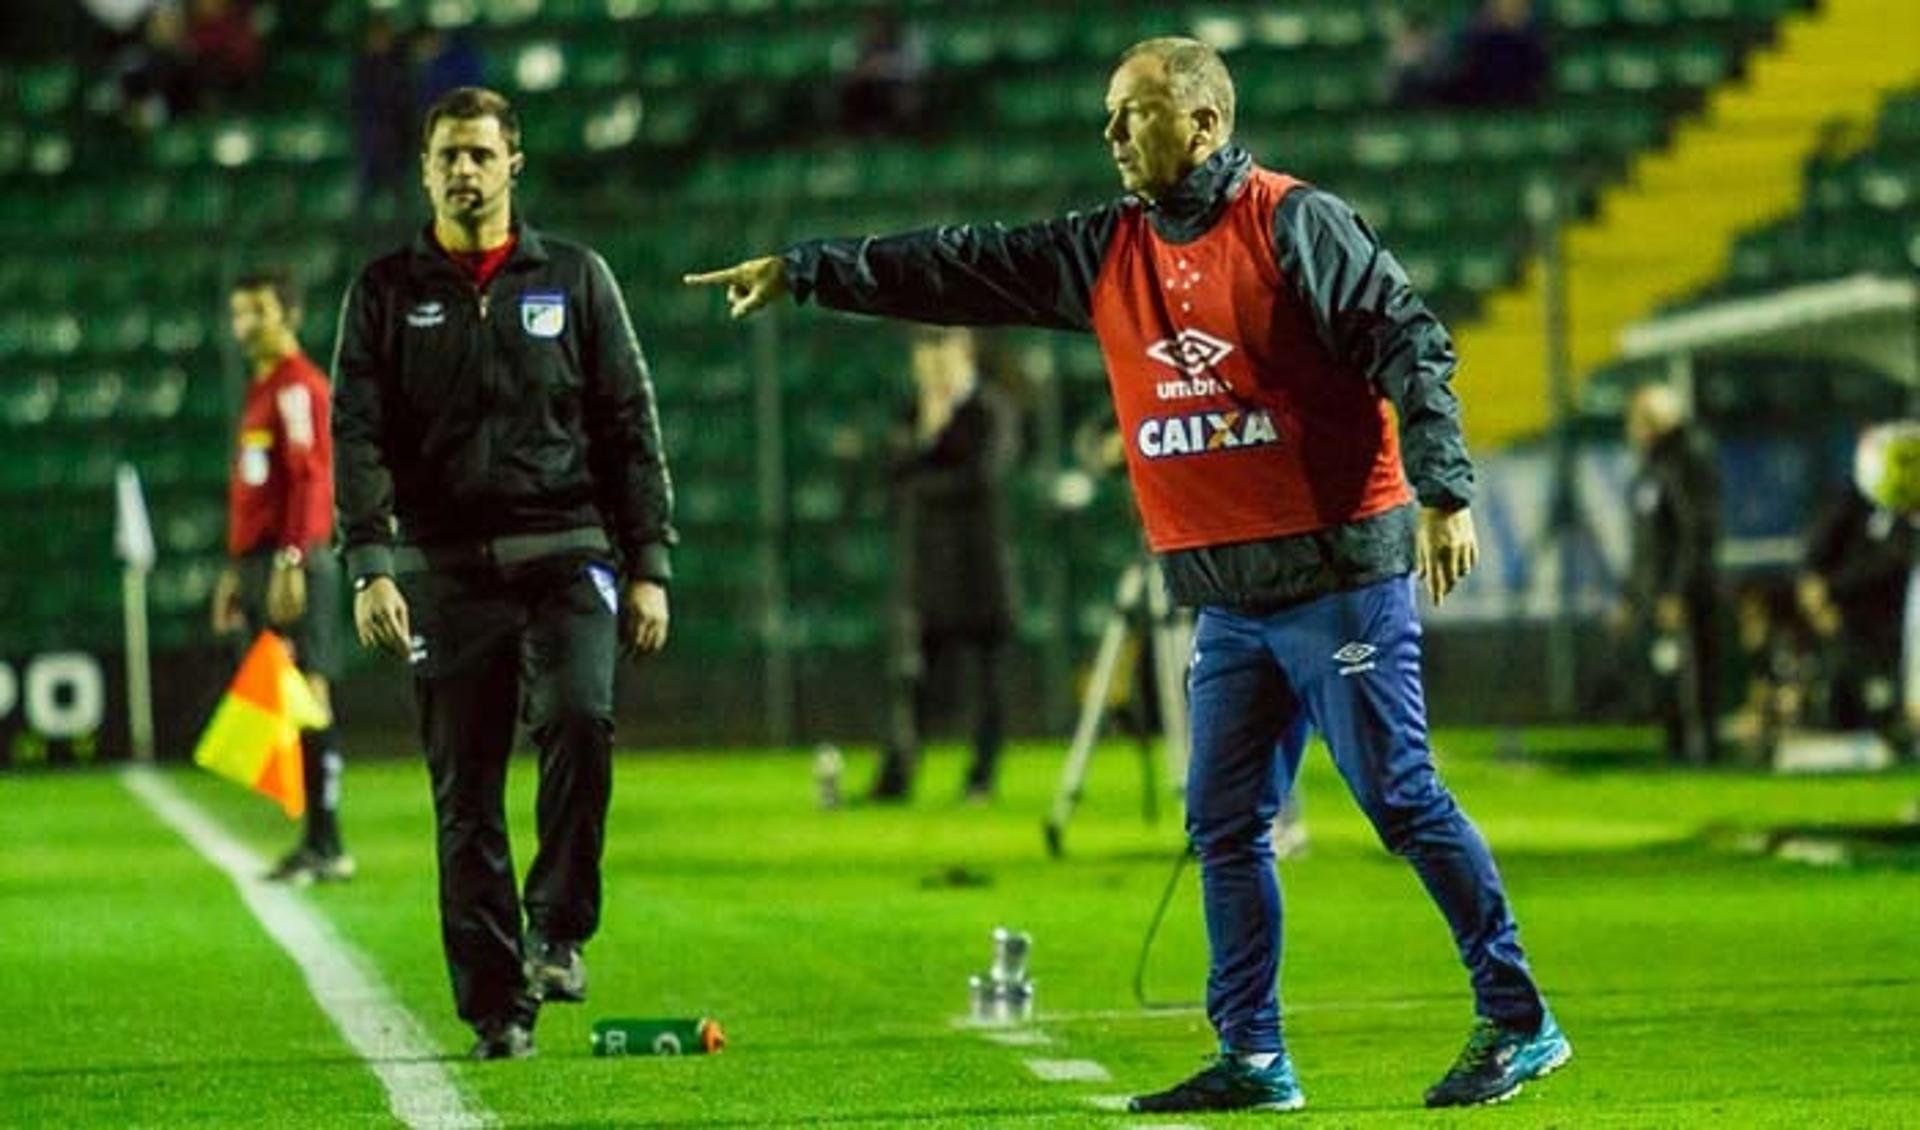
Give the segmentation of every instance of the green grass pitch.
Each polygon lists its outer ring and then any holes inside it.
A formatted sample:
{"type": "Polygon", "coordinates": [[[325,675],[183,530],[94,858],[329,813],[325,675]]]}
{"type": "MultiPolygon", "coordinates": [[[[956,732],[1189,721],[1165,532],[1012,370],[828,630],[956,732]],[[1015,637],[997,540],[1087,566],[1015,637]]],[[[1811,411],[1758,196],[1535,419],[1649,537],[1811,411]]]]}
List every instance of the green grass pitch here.
{"type": "MultiPolygon", "coordinates": [[[[1140,938],[1180,840],[1175,810],[1143,823],[1135,756],[1119,745],[1100,754],[1062,862],[1045,858],[1039,829],[1060,763],[1058,746],[1015,749],[996,806],[958,806],[959,754],[937,753],[907,809],[819,811],[806,757],[786,754],[645,754],[621,758],[608,842],[605,927],[589,949],[592,1001],[547,1009],[533,1061],[450,1066],[465,1091],[505,1126],[1127,1127],[1170,1122],[1097,1111],[1092,1098],[1163,1086],[1199,1066],[1210,1036],[1199,1012],[1141,1013],[1128,984],[1140,938]],[[1005,1047],[954,1025],[998,923],[1031,931],[1043,1047],[1005,1047]],[[586,1033],[595,1016],[707,1014],[725,1022],[732,1045],[718,1057],[592,1059],[586,1033]],[[1111,1082],[1043,1082],[1025,1065],[1030,1057],[1096,1061],[1111,1082]],[[982,887],[929,882],[959,865],[985,876],[982,887]]],[[[1571,1067],[1497,1109],[1425,1113],[1418,1102],[1466,1034],[1471,1002],[1443,925],[1406,867],[1380,850],[1318,751],[1304,779],[1311,853],[1282,865],[1287,930],[1283,981],[1289,1039],[1310,1103],[1297,1125],[1333,1127],[1920,1127],[1920,869],[1896,855],[1849,868],[1815,868],[1740,852],[1743,832],[1803,822],[1892,822],[1920,796],[1920,773],[1791,780],[1739,772],[1672,774],[1644,757],[1609,753],[1641,736],[1597,731],[1530,733],[1528,759],[1499,759],[1489,732],[1443,733],[1442,772],[1496,848],[1537,970],[1577,1051],[1571,1067]]],[[[390,1126],[382,1087],[315,1005],[297,969],[253,921],[230,884],[142,807],[111,772],[0,776],[0,1126],[390,1126]]],[[[303,896],[360,949],[449,1057],[466,1050],[439,955],[426,773],[412,758],[367,758],[349,766],[344,825],[362,877],[303,896]]],[[[1200,991],[1205,955],[1194,876],[1188,871],[1148,970],[1151,996],[1190,1000],[1200,991]]],[[[286,847],[292,832],[269,803],[189,768],[168,777],[263,856],[286,847]]],[[[519,761],[511,800],[522,867],[530,858],[533,765],[519,761]]],[[[1177,1119],[1221,1127],[1271,1123],[1274,1116],[1177,1119]]]]}

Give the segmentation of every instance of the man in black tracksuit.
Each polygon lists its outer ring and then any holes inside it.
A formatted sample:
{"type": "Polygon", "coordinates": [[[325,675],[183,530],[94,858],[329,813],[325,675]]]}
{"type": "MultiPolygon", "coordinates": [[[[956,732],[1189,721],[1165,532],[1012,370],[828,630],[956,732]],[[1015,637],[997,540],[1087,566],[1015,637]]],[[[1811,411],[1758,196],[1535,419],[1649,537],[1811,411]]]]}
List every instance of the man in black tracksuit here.
{"type": "MultiPolygon", "coordinates": [[[[1911,519],[1874,503],[1857,484],[1851,483],[1820,512],[1807,535],[1802,598],[1820,635],[1827,641],[1833,664],[1829,725],[1844,730],[1875,728],[1900,754],[1911,757],[1913,736],[1907,723],[1901,667],[1909,581],[1920,550],[1920,538],[1911,519]]],[[[1863,449],[1870,441],[1871,432],[1860,440],[1863,449]]]]}
{"type": "Polygon", "coordinates": [[[1412,573],[1436,601],[1473,567],[1472,470],[1460,433],[1451,340],[1369,229],[1338,197],[1266,168],[1231,142],[1235,93],[1219,54],[1195,40],[1143,41],[1124,54],[1108,85],[1105,139],[1130,197],[1027,226],[959,225],[881,237],[814,241],[685,281],[726,288],[736,318],[785,296],[838,309],[946,324],[1023,324],[1095,334],[1102,351],[1139,511],[1172,598],[1200,608],[1189,678],[1192,759],[1187,780],[1187,830],[1199,858],[1211,955],[1207,1007],[1222,1053],[1208,1068],[1168,1090],[1134,1098],[1134,1111],[1293,1110],[1305,1103],[1282,1039],[1277,991],[1281,914],[1270,829],[1297,771],[1309,728],[1320,730],[1354,797],[1386,845],[1409,861],[1447,920],[1473,985],[1478,1022],[1456,1063],[1425,1096],[1433,1107],[1494,1101],[1566,1063],[1572,1052],[1532,980],[1489,848],[1436,775],[1428,743],[1412,573]]]}
{"type": "Polygon", "coordinates": [[[477,1031],[476,1058],[516,1058],[532,1053],[532,1029],[541,1001],[585,999],[582,946],[597,929],[601,894],[599,870],[610,791],[614,664],[617,650],[656,651],[667,638],[671,493],[646,366],[616,283],[603,259],[584,247],[541,235],[511,215],[511,186],[523,160],[513,108],[494,92],[465,87],[447,94],[426,116],[424,177],[434,221],[406,247],[367,266],[346,297],[335,365],[337,494],[360,639],[406,659],[413,669],[437,819],[443,941],[459,1015],[477,1031]],[[503,807],[507,760],[522,713],[539,750],[538,849],[526,878],[524,932],[503,807]]]}
{"type": "Polygon", "coordinates": [[[1628,409],[1628,439],[1641,458],[1631,488],[1633,528],[1631,567],[1626,589],[1627,610],[1644,642],[1666,737],[1667,755],[1671,761],[1701,765],[1715,761],[1718,750],[1717,644],[1715,630],[1718,606],[1716,555],[1719,543],[1721,495],[1719,474],[1710,440],[1689,419],[1675,391],[1661,384],[1637,389],[1628,409]]]}
{"type": "Polygon", "coordinates": [[[967,800],[984,801],[992,797],[1004,727],[1004,659],[1013,628],[1013,568],[1003,512],[1007,478],[1018,453],[1016,406],[995,386],[979,377],[975,336],[966,329],[929,327],[914,335],[911,359],[917,394],[911,415],[901,421],[890,466],[901,555],[895,595],[896,672],[887,743],[870,799],[880,802],[903,801],[911,790],[927,726],[942,698],[943,688],[972,687],[973,757],[964,788],[967,800]]]}

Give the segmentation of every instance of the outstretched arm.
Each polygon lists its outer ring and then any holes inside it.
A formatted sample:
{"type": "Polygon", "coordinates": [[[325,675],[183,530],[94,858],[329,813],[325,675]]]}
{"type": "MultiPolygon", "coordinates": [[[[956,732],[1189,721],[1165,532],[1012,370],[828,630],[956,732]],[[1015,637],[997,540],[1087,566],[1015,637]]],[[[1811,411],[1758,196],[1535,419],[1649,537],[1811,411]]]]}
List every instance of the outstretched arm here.
{"type": "Polygon", "coordinates": [[[1120,219],[1120,204],[1015,228],[994,224],[945,226],[889,236],[809,241],[793,246],[780,255],[750,259],[729,269],[685,276],[687,285],[725,286],[733,317],[744,317],[786,294],[838,310],[940,324],[1021,325],[1084,331],[1091,328],[1093,290],[1105,252],[1120,219]]]}

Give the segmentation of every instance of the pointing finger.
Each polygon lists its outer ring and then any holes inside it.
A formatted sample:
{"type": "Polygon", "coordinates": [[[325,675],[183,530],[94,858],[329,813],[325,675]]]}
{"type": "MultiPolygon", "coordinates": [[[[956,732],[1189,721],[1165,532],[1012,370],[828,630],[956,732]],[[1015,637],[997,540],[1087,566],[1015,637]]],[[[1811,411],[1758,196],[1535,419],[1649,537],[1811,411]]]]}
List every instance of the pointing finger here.
{"type": "Polygon", "coordinates": [[[702,273],[692,273],[683,275],[683,284],[691,286],[711,286],[727,284],[731,283],[740,272],[738,267],[702,273]]]}

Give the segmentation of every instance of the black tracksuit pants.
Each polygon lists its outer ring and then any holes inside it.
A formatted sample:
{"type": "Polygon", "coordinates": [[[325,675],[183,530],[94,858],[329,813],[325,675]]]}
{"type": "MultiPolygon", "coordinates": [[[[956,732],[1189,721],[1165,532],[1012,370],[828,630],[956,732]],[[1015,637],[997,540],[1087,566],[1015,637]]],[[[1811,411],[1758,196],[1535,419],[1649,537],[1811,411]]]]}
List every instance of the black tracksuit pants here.
{"type": "Polygon", "coordinates": [[[436,814],[442,937],[459,1016],[472,1024],[505,1017],[531,1023],[536,1007],[529,996],[523,964],[523,933],[553,941],[584,943],[597,928],[601,901],[600,865],[610,793],[614,666],[617,652],[617,584],[613,568],[602,558],[568,554],[513,566],[432,571],[400,577],[415,636],[415,686],[436,814]],[[517,722],[524,718],[539,753],[538,844],[522,897],[517,893],[504,804],[507,769],[517,722]]]}
{"type": "Polygon", "coordinates": [[[1716,630],[1717,603],[1710,597],[1690,596],[1683,599],[1683,623],[1673,642],[1679,646],[1679,662],[1673,670],[1656,673],[1657,705],[1665,733],[1666,754],[1671,762],[1698,765],[1711,764],[1718,759],[1719,734],[1718,653],[1716,630]]]}
{"type": "Polygon", "coordinates": [[[904,664],[893,684],[888,738],[877,783],[878,791],[904,794],[911,790],[923,742],[930,725],[948,699],[964,697],[957,692],[969,673],[972,679],[973,755],[966,782],[969,790],[991,790],[995,783],[999,758],[1003,746],[1006,691],[1004,674],[1007,646],[1004,632],[928,629],[919,633],[917,654],[904,664]]]}

